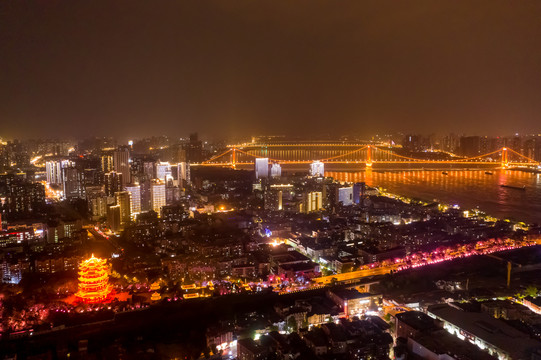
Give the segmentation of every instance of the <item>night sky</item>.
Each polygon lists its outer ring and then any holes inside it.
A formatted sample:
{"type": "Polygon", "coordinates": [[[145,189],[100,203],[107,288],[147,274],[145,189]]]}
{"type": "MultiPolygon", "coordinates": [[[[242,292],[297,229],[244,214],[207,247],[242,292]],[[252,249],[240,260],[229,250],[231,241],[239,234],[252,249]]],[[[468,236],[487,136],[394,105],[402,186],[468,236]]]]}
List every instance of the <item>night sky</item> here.
{"type": "Polygon", "coordinates": [[[124,139],[163,134],[180,136],[196,130],[208,137],[239,135],[278,134],[309,136],[369,135],[390,132],[497,134],[541,132],[541,0],[503,1],[380,1],[235,1],[90,0],[42,1],[2,0],[0,4],[0,137],[51,137],[101,135],[113,135],[124,139]]]}

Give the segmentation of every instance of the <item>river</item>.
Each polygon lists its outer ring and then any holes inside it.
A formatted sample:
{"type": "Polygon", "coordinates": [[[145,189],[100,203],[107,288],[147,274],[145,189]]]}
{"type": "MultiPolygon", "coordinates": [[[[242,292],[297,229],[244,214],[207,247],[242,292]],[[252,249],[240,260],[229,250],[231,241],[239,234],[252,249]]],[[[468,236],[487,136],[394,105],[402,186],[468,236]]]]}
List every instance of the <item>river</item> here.
{"type": "Polygon", "coordinates": [[[488,214],[496,217],[541,224],[541,174],[534,174],[520,171],[504,170],[491,170],[492,175],[486,174],[484,170],[445,170],[447,175],[439,171],[420,170],[404,171],[383,171],[371,170],[354,172],[329,171],[325,174],[340,181],[355,182],[364,182],[370,186],[379,186],[392,193],[425,200],[437,200],[450,204],[456,204],[465,209],[471,209],[478,208],[488,214]],[[500,185],[508,185],[527,188],[523,191],[512,188],[501,187],[500,185]]]}

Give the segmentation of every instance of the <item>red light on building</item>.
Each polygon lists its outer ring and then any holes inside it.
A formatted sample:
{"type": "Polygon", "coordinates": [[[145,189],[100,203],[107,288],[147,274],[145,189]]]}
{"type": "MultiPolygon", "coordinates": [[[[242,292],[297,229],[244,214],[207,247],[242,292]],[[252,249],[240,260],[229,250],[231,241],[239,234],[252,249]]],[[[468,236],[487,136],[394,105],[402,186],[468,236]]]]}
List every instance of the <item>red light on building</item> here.
{"type": "Polygon", "coordinates": [[[108,282],[108,278],[106,260],[97,258],[92,255],[92,257],[82,262],[79,267],[79,290],[76,295],[83,301],[87,303],[94,303],[104,301],[112,290],[108,282]]]}

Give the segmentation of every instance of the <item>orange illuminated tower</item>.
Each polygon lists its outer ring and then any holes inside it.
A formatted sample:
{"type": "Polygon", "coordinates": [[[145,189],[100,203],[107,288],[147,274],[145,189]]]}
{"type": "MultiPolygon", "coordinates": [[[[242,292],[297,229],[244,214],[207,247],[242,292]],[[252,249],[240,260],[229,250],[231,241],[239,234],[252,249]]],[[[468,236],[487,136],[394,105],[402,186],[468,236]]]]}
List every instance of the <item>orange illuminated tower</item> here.
{"type": "Polygon", "coordinates": [[[506,147],[503,147],[501,153],[501,165],[502,167],[506,167],[509,165],[509,161],[508,150],[506,147]]]}
{"type": "Polygon", "coordinates": [[[367,148],[367,157],[366,166],[368,167],[372,167],[373,163],[372,158],[372,149],[370,145],[368,145],[367,148]]]}
{"type": "Polygon", "coordinates": [[[108,278],[106,260],[97,258],[92,255],[90,258],[82,262],[79,267],[79,290],[76,295],[83,301],[87,303],[95,303],[105,300],[111,291],[111,287],[108,283],[108,278]]]}

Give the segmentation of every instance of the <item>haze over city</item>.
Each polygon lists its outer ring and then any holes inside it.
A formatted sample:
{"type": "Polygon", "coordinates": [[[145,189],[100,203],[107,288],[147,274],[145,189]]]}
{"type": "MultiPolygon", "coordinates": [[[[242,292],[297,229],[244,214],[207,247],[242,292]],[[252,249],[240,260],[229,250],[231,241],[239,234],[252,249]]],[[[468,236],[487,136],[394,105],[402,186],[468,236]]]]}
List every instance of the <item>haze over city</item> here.
{"type": "Polygon", "coordinates": [[[147,1],[37,2],[3,1],[0,7],[0,66],[3,70],[0,85],[0,108],[1,136],[9,138],[52,137],[116,136],[125,140],[150,135],[173,134],[181,136],[198,130],[203,137],[232,137],[271,134],[315,136],[357,134],[367,137],[390,132],[461,133],[476,135],[502,135],[537,132],[541,109],[539,98],[541,92],[540,1],[470,1],[431,1],[400,2],[392,1],[345,1],[338,4],[322,1],[269,2],[187,1],[164,1],[159,4],[147,1]]]}
{"type": "Polygon", "coordinates": [[[40,1],[0,0],[0,360],[30,359],[233,360],[541,360],[541,1],[468,1],[236,1],[144,0],[40,1]]]}

